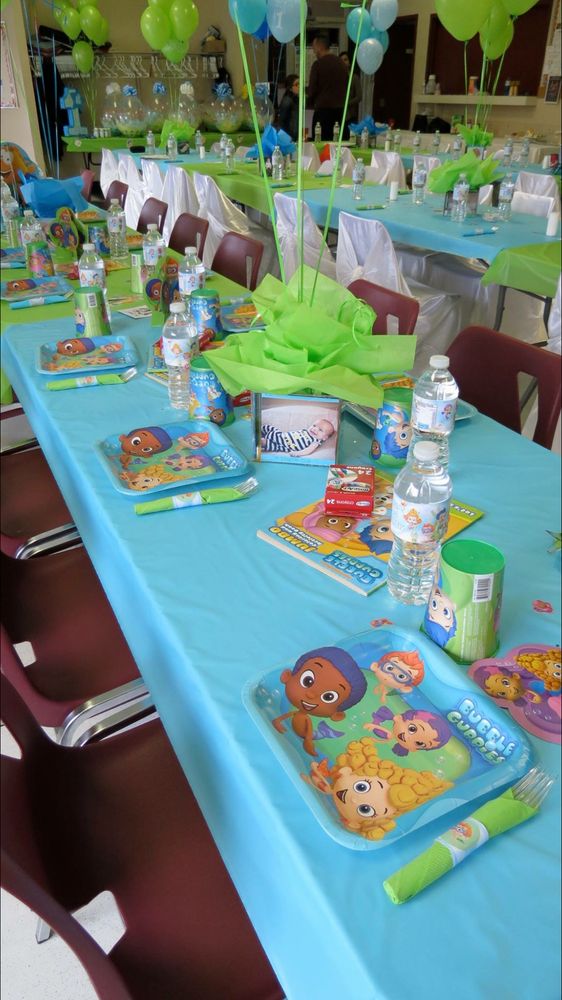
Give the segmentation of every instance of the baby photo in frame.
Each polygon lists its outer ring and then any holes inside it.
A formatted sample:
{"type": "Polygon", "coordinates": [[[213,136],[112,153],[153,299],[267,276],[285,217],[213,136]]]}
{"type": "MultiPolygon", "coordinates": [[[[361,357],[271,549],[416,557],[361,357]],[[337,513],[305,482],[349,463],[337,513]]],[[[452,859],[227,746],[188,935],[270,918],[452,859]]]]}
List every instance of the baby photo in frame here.
{"type": "Polygon", "coordinates": [[[255,393],[253,397],[254,452],[256,460],[281,463],[312,464],[328,466],[336,462],[340,424],[340,399],[318,396],[292,396],[255,393]]]}

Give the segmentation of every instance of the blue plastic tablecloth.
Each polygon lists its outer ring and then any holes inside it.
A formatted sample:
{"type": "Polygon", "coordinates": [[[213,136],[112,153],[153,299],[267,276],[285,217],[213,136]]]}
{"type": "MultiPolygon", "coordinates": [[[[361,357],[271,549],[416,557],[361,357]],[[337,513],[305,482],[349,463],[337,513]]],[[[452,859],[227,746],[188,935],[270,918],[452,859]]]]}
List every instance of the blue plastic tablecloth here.
{"type": "MultiPolygon", "coordinates": [[[[326,836],[262,739],[240,702],[244,683],[273,667],[289,663],[304,651],[369,627],[371,620],[384,617],[413,630],[419,626],[421,611],[394,604],[385,587],[366,599],[257,540],[256,529],[324,493],[325,469],[268,464],[256,467],[261,491],[245,502],[136,517],[132,499],[117,493],[95,452],[93,444],[111,434],[174,419],[163,388],[140,376],[126,385],[48,393],[34,367],[36,346],[74,331],[72,320],[10,328],[3,339],[5,369],[36,431],[167,730],[241,896],[289,1000],[402,1000],[413,992],[419,1000],[472,1000],[486,996],[510,1000],[554,1000],[559,997],[559,781],[536,818],[485,847],[465,864],[403,907],[393,907],[382,889],[382,880],[424,849],[445,828],[466,815],[466,807],[384,849],[370,852],[349,851],[326,836]]],[[[500,547],[507,561],[500,653],[524,642],[560,642],[560,555],[547,555],[548,531],[561,528],[559,458],[479,415],[457,426],[453,437],[451,471],[457,496],[487,512],[470,534],[500,547]],[[534,598],[553,603],[554,615],[539,615],[531,609],[534,598]]],[[[346,416],[342,459],[366,461],[368,457],[369,433],[346,416]]],[[[127,332],[143,355],[154,333],[144,320],[133,323],[117,313],[114,333],[127,332]]],[[[558,773],[558,748],[530,736],[536,756],[550,770],[558,773]]],[[[227,434],[249,455],[250,422],[240,416],[227,434]]]]}
{"type": "MultiPolygon", "coordinates": [[[[351,187],[339,187],[336,191],[330,227],[337,229],[340,210],[365,218],[376,218],[384,224],[394,241],[438,252],[444,252],[466,257],[474,257],[491,262],[500,251],[507,248],[537,243],[557,242],[558,237],[546,237],[546,220],[526,214],[514,214],[509,222],[499,224],[498,231],[492,234],[467,236],[461,235],[476,229],[489,230],[492,226],[480,215],[461,224],[453,222],[442,214],[444,195],[428,195],[424,206],[413,206],[411,194],[401,195],[386,208],[372,211],[358,211],[358,205],[384,204],[388,191],[387,185],[365,185],[363,200],[354,201],[351,187]]],[[[318,188],[304,191],[304,198],[317,224],[325,225],[330,194],[329,189],[318,188]]],[[[289,197],[297,197],[294,193],[288,192],[289,197]]]]}

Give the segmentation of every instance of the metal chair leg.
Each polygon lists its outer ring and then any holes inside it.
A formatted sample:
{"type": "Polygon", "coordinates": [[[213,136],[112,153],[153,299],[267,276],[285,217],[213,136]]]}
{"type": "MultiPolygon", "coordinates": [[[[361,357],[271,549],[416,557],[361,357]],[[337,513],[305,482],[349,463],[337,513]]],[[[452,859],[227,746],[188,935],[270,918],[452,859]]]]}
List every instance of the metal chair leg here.
{"type": "Polygon", "coordinates": [[[38,918],[35,934],[36,940],[38,944],[40,944],[48,940],[52,936],[52,931],[48,924],[44,922],[41,918],[38,918]]]}

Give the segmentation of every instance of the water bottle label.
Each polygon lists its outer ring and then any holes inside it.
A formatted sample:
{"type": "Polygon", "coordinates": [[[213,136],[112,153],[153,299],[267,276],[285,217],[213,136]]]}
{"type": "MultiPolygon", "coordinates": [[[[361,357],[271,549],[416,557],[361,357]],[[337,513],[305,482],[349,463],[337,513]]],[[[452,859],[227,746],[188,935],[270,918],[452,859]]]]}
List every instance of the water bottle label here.
{"type": "Polygon", "coordinates": [[[191,361],[191,342],[189,338],[176,339],[172,340],[165,337],[163,339],[163,355],[165,364],[171,367],[189,368],[191,361]]]}
{"type": "Polygon", "coordinates": [[[103,288],[105,285],[105,270],[98,268],[93,268],[79,268],[79,279],[81,287],[98,287],[103,288]]]}
{"type": "Polygon", "coordinates": [[[35,241],[38,239],[36,231],[31,230],[27,230],[22,226],[20,230],[20,236],[22,245],[25,246],[30,243],[35,241]]]}
{"type": "Polygon", "coordinates": [[[112,234],[120,234],[125,233],[125,221],[123,217],[118,215],[109,215],[107,221],[108,232],[112,234]]]}
{"type": "Polygon", "coordinates": [[[190,296],[192,292],[199,288],[199,277],[197,272],[186,272],[180,271],[178,275],[179,289],[181,294],[184,295],[190,296]]]}
{"type": "Polygon", "coordinates": [[[162,254],[160,246],[155,245],[143,246],[143,257],[145,265],[150,266],[156,266],[158,263],[162,254]]]}
{"type": "Polygon", "coordinates": [[[405,542],[423,544],[430,542],[439,542],[444,536],[447,529],[449,502],[440,502],[432,504],[422,504],[398,498],[395,492],[393,502],[391,520],[391,530],[393,535],[405,542]]]}
{"type": "Polygon", "coordinates": [[[412,423],[415,428],[422,431],[434,431],[445,434],[451,433],[454,427],[457,404],[457,400],[432,400],[420,399],[414,394],[412,405],[412,423]]]}

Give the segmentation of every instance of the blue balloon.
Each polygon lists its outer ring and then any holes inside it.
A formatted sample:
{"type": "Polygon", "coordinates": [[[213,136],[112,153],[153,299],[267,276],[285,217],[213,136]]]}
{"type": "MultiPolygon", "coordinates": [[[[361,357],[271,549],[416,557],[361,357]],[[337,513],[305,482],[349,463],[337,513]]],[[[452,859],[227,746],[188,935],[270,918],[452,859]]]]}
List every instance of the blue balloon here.
{"type": "Polygon", "coordinates": [[[397,0],[374,0],[370,10],[370,14],[373,27],[379,31],[383,31],[389,28],[394,22],[398,13],[398,4],[397,0]]]}
{"type": "Polygon", "coordinates": [[[258,30],[253,33],[253,37],[261,41],[266,41],[270,34],[267,19],[264,19],[263,23],[258,30]]]}
{"type": "Polygon", "coordinates": [[[252,34],[260,29],[266,16],[266,0],[229,0],[229,11],[232,18],[235,23],[237,18],[242,31],[252,34]]]}
{"type": "Polygon", "coordinates": [[[383,60],[384,53],[383,48],[379,40],[374,38],[370,38],[363,41],[359,46],[357,52],[357,61],[362,71],[370,75],[375,73],[379,68],[383,60]]]}
{"type": "Polygon", "coordinates": [[[380,31],[376,30],[374,32],[374,36],[381,44],[383,48],[383,52],[386,53],[388,49],[389,45],[389,35],[387,30],[380,31]]]}
{"type": "Polygon", "coordinates": [[[346,23],[346,28],[348,36],[357,44],[369,38],[374,36],[373,26],[368,13],[365,9],[362,13],[361,8],[355,8],[349,13],[346,23]]]}
{"type": "Polygon", "coordinates": [[[267,0],[267,21],[272,35],[281,43],[285,43],[293,40],[300,30],[301,0],[267,0]]]}

